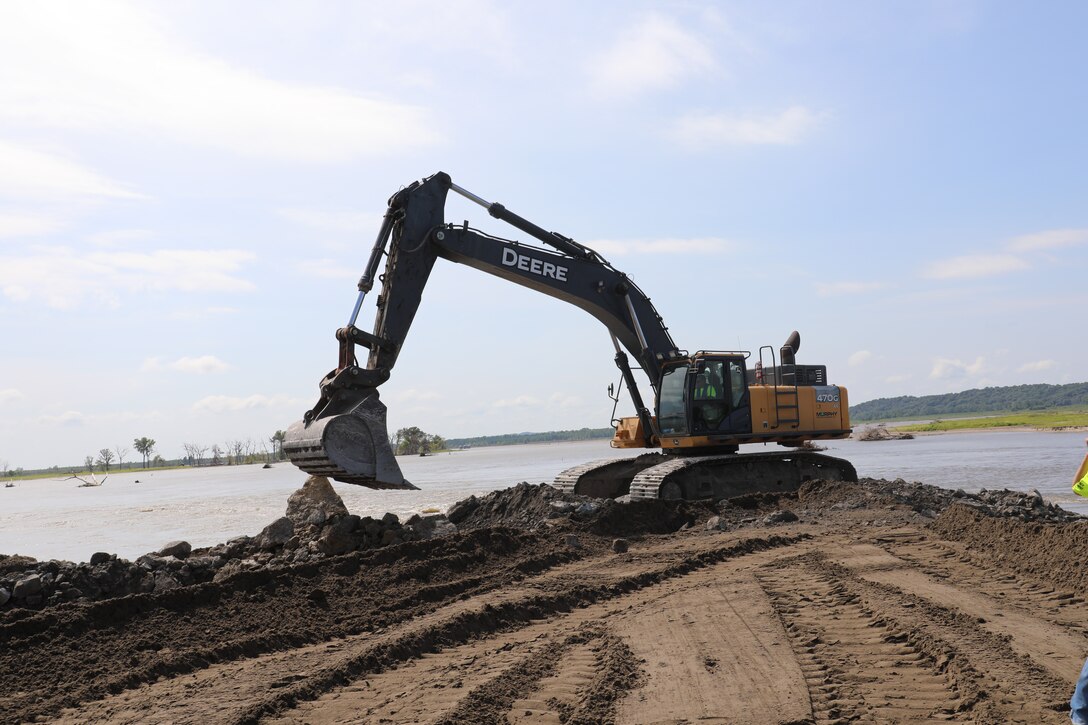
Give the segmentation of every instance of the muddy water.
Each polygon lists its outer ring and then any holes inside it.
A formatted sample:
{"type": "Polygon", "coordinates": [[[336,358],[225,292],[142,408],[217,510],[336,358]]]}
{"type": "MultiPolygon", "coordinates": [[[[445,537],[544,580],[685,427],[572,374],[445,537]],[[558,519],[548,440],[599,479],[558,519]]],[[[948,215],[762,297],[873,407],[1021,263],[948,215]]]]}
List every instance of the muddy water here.
{"type": "MultiPolygon", "coordinates": [[[[0,553],[20,553],[43,559],[85,560],[95,551],[115,552],[130,559],[174,539],[184,539],[196,546],[210,545],[240,534],[253,534],[283,513],[287,497],[303,482],[306,476],[289,464],[279,464],[268,470],[256,465],[142,473],[111,474],[103,487],[78,489],[73,481],[22,481],[13,488],[0,488],[0,553]]],[[[843,441],[830,443],[828,453],[852,460],[861,476],[915,480],[950,488],[1034,488],[1072,510],[1088,513],[1088,505],[1069,492],[1070,480],[1084,454],[1084,434],[1010,431],[927,436],[908,441],[867,442],[843,441]]],[[[335,485],[350,510],[361,515],[379,515],[389,510],[401,516],[442,509],[471,493],[484,493],[522,481],[547,482],[559,471],[587,460],[630,455],[609,448],[606,441],[470,449],[449,454],[399,459],[406,476],[422,490],[406,492],[381,492],[343,484],[335,485]]]]}

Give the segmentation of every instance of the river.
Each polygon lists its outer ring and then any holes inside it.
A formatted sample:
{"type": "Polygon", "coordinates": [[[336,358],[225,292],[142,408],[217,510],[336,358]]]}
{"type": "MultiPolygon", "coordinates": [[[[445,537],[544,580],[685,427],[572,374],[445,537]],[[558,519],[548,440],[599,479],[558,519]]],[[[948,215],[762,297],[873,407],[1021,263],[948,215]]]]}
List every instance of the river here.
{"type": "MultiPolygon", "coordinates": [[[[284,513],[287,497],[303,483],[305,475],[288,463],[280,463],[267,470],[257,465],[110,474],[104,486],[80,489],[75,481],[49,480],[20,481],[12,488],[0,488],[0,553],[84,561],[97,550],[132,558],[179,538],[197,547],[211,545],[241,534],[254,534],[284,513]]],[[[907,441],[862,442],[851,440],[830,442],[827,453],[851,460],[862,477],[903,479],[970,491],[986,488],[1038,489],[1045,497],[1079,513],[1088,514],[1088,501],[1070,493],[1071,478],[1085,452],[1083,433],[1017,431],[932,434],[907,441]]],[[[550,481],[557,472],[587,460],[627,456],[632,452],[611,449],[606,441],[577,442],[479,448],[425,457],[398,458],[406,477],[421,488],[417,491],[378,491],[337,483],[336,488],[353,514],[379,516],[389,510],[403,518],[416,513],[445,510],[452,503],[471,494],[482,494],[523,481],[534,483],[550,481]]],[[[773,446],[744,446],[752,450],[773,450],[773,446]]]]}

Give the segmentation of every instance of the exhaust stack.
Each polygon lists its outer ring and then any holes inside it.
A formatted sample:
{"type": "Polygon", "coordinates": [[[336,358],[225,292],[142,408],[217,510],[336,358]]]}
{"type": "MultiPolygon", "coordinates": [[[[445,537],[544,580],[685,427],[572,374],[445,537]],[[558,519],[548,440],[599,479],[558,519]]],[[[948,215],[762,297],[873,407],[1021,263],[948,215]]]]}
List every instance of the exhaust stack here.
{"type": "Polygon", "coordinates": [[[780,349],[780,362],[782,366],[795,364],[795,356],[800,346],[800,337],[799,332],[795,330],[790,335],[780,349]]]}

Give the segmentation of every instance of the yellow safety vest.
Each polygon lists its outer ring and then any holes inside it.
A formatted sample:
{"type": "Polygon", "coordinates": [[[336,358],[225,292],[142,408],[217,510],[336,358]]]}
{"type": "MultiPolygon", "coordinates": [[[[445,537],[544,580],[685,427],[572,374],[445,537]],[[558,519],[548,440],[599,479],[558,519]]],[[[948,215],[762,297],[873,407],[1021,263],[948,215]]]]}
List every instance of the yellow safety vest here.
{"type": "Polygon", "coordinates": [[[1088,454],[1074,478],[1074,483],[1072,489],[1075,494],[1088,498],[1088,454]]]}

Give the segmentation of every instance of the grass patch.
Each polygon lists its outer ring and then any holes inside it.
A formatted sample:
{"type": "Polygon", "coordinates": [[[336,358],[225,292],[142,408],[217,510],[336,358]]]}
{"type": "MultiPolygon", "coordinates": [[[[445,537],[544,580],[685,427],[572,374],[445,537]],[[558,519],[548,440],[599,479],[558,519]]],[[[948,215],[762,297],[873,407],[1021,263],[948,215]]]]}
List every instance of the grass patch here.
{"type": "Polygon", "coordinates": [[[1049,430],[1077,427],[1088,427],[1088,408],[1060,408],[1048,410],[1018,413],[966,419],[948,419],[936,420],[929,423],[901,426],[897,426],[898,430],[917,432],[929,432],[959,430],[1014,427],[1028,427],[1049,430]]]}

